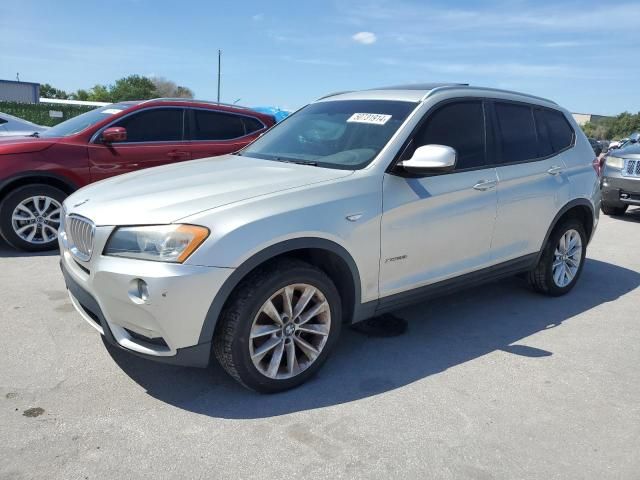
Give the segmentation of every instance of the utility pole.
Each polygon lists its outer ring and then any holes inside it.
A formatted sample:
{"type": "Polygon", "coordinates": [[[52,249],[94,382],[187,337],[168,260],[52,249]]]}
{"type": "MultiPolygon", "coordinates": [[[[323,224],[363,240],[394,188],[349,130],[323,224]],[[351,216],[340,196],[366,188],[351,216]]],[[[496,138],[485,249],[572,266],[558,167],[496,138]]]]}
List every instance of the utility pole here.
{"type": "Polygon", "coordinates": [[[218,50],[218,74],[217,95],[217,102],[220,103],[220,97],[221,77],[221,50],[218,50]]]}

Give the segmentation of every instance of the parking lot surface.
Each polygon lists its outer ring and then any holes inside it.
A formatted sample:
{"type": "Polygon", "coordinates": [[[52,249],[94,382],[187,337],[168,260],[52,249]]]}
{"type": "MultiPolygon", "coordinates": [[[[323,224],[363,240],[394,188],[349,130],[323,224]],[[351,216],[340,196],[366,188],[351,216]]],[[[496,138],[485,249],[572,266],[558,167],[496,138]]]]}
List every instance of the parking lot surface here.
{"type": "Polygon", "coordinates": [[[104,346],[98,333],[76,314],[67,298],[56,254],[36,255],[18,253],[0,243],[0,478],[112,479],[151,476],[158,478],[309,478],[638,479],[640,474],[640,209],[621,219],[603,218],[590,248],[583,275],[574,291],[563,298],[547,298],[529,291],[521,280],[510,279],[402,310],[396,315],[408,321],[408,331],[396,337],[371,337],[346,328],[335,353],[315,379],[293,391],[275,395],[259,395],[241,388],[216,365],[208,370],[179,368],[150,362],[104,346]]]}

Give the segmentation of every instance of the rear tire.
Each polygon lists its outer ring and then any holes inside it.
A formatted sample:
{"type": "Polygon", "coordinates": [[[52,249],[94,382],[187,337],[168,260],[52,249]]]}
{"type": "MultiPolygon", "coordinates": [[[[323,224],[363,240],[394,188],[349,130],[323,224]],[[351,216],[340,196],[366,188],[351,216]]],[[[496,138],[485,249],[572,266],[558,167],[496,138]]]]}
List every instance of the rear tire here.
{"type": "Polygon", "coordinates": [[[260,267],[239,285],[222,312],[213,341],[214,353],[222,367],[235,379],[247,388],[264,393],[272,393],[291,389],[303,383],[318,371],[333,348],[340,333],[342,318],[341,302],[339,294],[331,279],[320,269],[299,260],[285,259],[260,267]]]}
{"type": "Polygon", "coordinates": [[[601,207],[602,211],[607,215],[612,216],[621,216],[625,214],[627,210],[628,206],[626,205],[622,207],[616,207],[608,205],[602,202],[601,207]]]}
{"type": "Polygon", "coordinates": [[[7,243],[17,249],[27,251],[43,251],[55,249],[57,245],[57,231],[60,224],[60,216],[62,212],[62,204],[67,194],[60,189],[44,184],[33,184],[16,188],[5,197],[0,205],[0,233],[7,243]]]}
{"type": "Polygon", "coordinates": [[[555,228],[549,238],[536,267],[528,275],[528,281],[532,288],[537,292],[551,296],[560,296],[569,292],[575,285],[583,269],[586,253],[587,238],[583,224],[575,219],[568,219],[555,228]]]}

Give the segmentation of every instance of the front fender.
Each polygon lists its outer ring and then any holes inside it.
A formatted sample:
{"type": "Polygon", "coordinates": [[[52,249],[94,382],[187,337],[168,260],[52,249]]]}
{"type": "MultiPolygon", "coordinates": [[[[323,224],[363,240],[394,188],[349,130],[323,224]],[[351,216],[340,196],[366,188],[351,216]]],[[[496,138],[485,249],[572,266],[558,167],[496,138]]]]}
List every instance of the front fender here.
{"type": "Polygon", "coordinates": [[[236,268],[232,274],[217,292],[205,318],[199,339],[199,343],[210,342],[213,337],[219,316],[227,300],[238,285],[250,272],[260,265],[280,255],[300,249],[317,249],[329,251],[339,256],[347,265],[351,273],[355,292],[355,305],[359,306],[361,302],[361,280],[357,265],[352,257],[346,249],[337,243],[327,239],[315,237],[302,237],[280,241],[269,246],[252,255],[236,268]]]}

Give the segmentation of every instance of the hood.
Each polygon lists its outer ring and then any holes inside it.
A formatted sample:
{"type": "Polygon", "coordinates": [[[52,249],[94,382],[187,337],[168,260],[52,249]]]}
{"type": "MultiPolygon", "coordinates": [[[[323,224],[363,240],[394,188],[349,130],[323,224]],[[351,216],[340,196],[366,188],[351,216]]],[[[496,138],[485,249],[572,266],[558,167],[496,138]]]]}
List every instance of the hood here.
{"type": "Polygon", "coordinates": [[[248,199],[302,186],[332,180],[350,175],[353,171],[332,169],[271,161],[231,155],[225,155],[143,170],[119,176],[90,185],[76,192],[65,201],[66,211],[88,217],[97,225],[130,225],[171,223],[197,213],[248,199]]]}
{"type": "Polygon", "coordinates": [[[640,144],[636,143],[621,149],[615,149],[608,153],[611,156],[623,158],[640,158],[640,144]]]}
{"type": "Polygon", "coordinates": [[[44,138],[12,136],[5,137],[0,137],[0,155],[11,154],[15,154],[36,152],[44,150],[57,142],[59,139],[51,138],[44,138]]]}

